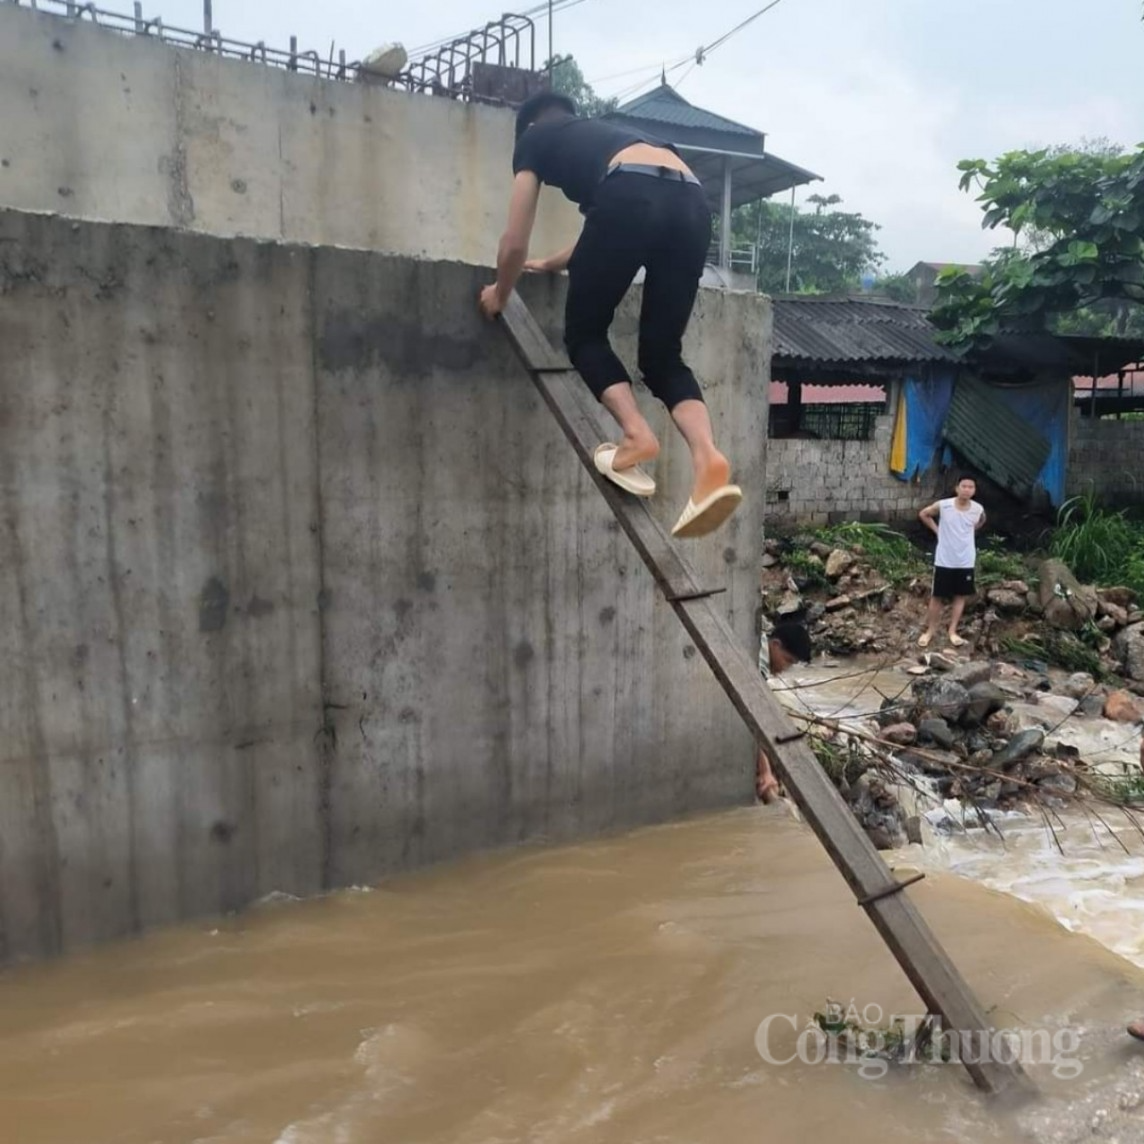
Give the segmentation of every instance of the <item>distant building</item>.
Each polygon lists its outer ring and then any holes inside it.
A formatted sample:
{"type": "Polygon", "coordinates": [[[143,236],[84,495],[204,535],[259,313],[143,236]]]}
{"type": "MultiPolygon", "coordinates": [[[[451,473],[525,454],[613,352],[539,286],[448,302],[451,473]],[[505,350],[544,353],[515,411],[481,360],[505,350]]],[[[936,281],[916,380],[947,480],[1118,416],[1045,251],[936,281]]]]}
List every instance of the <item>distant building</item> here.
{"type": "Polygon", "coordinates": [[[983,268],[977,264],[966,264],[920,261],[906,273],[906,277],[912,284],[915,294],[914,300],[916,304],[926,307],[932,307],[937,301],[936,279],[942,271],[953,268],[964,271],[977,278],[982,272],[983,268]]]}
{"type": "Polygon", "coordinates": [[[689,103],[665,81],[655,89],[624,104],[602,118],[652,134],[676,147],[704,186],[712,212],[720,219],[717,247],[711,253],[711,262],[727,275],[733,270],[755,278],[755,250],[736,251],[731,248],[731,215],[736,208],[821,179],[818,175],[768,152],[765,133],[689,103]]]}

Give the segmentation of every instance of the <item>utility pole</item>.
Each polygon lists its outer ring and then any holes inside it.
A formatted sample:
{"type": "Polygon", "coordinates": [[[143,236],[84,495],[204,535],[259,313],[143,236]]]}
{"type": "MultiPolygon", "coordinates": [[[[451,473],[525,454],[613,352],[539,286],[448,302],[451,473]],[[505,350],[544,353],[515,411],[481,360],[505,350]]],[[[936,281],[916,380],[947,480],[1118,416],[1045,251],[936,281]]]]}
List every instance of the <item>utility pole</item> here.
{"type": "Polygon", "coordinates": [[[206,36],[210,37],[213,32],[213,23],[212,0],[204,0],[204,26],[203,31],[206,36]]]}

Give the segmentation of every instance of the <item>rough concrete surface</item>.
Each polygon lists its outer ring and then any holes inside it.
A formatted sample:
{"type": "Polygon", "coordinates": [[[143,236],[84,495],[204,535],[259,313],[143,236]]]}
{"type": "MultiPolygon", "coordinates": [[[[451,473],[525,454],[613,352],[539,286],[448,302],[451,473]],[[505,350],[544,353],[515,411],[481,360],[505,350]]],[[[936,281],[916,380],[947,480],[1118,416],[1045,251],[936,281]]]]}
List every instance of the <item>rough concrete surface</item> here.
{"type": "MultiPolygon", "coordinates": [[[[46,954],[156,924],[235,908],[274,890],[306,895],[491,845],[579,836],[750,799],[754,752],[740,722],[622,535],[499,331],[477,317],[475,297],[488,272],[472,267],[0,211],[0,956],[46,954]]],[[[687,346],[706,383],[714,417],[746,489],[763,487],[767,301],[712,293],[702,296],[687,346]]],[[[688,547],[747,647],[753,645],[763,502],[752,495],[727,529],[688,547]]],[[[686,469],[677,441],[666,437],[657,510],[670,524],[686,496],[686,469]]],[[[563,282],[540,278],[525,284],[545,323],[557,323],[563,282]]],[[[630,358],[635,298],[620,315],[621,350],[630,358]]]]}

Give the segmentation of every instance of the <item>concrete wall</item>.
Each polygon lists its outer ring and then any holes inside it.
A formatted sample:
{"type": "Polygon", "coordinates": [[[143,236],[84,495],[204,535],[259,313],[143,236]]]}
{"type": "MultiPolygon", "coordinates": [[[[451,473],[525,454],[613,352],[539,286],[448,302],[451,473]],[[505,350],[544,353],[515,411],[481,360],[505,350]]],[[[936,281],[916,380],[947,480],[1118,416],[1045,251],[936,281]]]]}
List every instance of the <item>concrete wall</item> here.
{"type": "Polygon", "coordinates": [[[1094,494],[1101,503],[1114,507],[1144,504],[1144,422],[1106,420],[1081,417],[1074,408],[1070,425],[1070,446],[1066,490],[1068,496],[1094,494]]]}
{"type": "MultiPolygon", "coordinates": [[[[284,70],[164,45],[8,4],[0,6],[0,206],[94,219],[172,226],[221,235],[245,235],[491,264],[504,222],[511,179],[512,112],[293,74],[284,70]]],[[[577,211],[555,191],[543,194],[534,245],[541,254],[563,247],[574,238],[579,226],[577,211]]]]}
{"type": "MultiPolygon", "coordinates": [[[[0,957],[46,954],[178,919],[234,909],[273,890],[305,895],[490,846],[579,836],[751,798],[754,751],[738,719],[614,522],[499,332],[475,315],[480,269],[354,251],[302,248],[0,211],[0,870],[0,957]]],[[[769,307],[764,299],[704,292],[687,342],[738,477],[748,489],[763,487],[769,307]]],[[[746,646],[752,646],[764,498],[755,495],[724,531],[688,548],[746,646]]],[[[670,524],[687,492],[678,440],[667,437],[656,508],[670,524]]],[[[536,279],[527,284],[546,324],[556,324],[562,283],[536,279]]],[[[622,349],[630,356],[638,296],[619,315],[622,349]]]]}
{"type": "Polygon", "coordinates": [[[935,488],[927,477],[916,483],[901,482],[888,470],[894,415],[879,415],[871,441],[840,441],[786,438],[768,441],[767,476],[767,520],[811,524],[835,523],[848,520],[887,521],[914,517],[935,488]]]}

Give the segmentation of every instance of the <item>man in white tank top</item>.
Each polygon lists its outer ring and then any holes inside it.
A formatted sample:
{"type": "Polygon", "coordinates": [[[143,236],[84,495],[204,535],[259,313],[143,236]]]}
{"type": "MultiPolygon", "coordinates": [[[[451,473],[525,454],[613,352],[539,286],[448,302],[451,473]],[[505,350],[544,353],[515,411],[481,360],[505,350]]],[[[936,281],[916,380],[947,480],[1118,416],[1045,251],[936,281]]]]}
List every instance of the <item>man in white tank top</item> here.
{"type": "Polygon", "coordinates": [[[927,617],[927,628],[918,641],[920,646],[927,647],[937,633],[945,601],[953,601],[948,633],[949,643],[958,648],[966,643],[957,630],[968,598],[975,593],[974,574],[976,559],[975,534],[985,524],[986,515],[982,506],[973,499],[976,492],[976,482],[972,476],[962,475],[956,485],[956,496],[943,499],[924,508],[919,514],[920,521],[937,536],[932,591],[927,617]]]}

